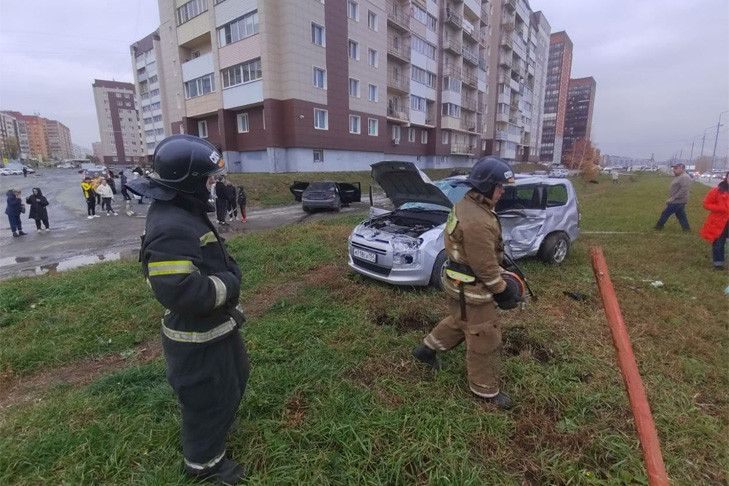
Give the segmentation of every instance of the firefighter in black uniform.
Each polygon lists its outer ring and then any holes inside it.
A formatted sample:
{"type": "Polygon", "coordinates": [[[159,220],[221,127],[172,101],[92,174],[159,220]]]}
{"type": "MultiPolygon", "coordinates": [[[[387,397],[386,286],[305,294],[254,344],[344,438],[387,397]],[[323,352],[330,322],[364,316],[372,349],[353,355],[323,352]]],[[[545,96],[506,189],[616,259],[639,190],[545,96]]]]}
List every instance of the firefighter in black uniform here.
{"type": "Polygon", "coordinates": [[[154,172],[148,176],[128,183],[127,187],[137,194],[149,197],[153,201],[148,211],[140,256],[144,274],[156,298],[166,309],[162,322],[163,346],[167,367],[167,378],[179,401],[182,419],[181,436],[186,473],[194,478],[230,484],[238,483],[244,476],[243,467],[226,457],[226,437],[233,422],[246,387],[249,371],[248,356],[239,330],[245,318],[238,304],[241,273],[235,261],[228,253],[222,239],[206,213],[213,211],[208,201],[210,188],[216,176],[224,172],[226,166],[214,146],[199,138],[188,135],[174,135],[163,140],[154,152],[154,172]]]}

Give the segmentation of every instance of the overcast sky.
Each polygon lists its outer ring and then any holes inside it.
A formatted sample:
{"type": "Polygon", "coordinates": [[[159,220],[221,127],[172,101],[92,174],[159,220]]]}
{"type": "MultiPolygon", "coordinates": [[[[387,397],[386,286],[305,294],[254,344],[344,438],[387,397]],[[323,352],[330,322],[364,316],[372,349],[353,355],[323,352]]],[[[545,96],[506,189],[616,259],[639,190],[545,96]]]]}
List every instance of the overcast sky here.
{"type": "MultiPolygon", "coordinates": [[[[654,152],[657,160],[669,159],[683,149],[683,157],[688,159],[692,140],[696,142],[694,156],[698,155],[704,130],[713,125],[706,133],[705,154],[711,155],[719,114],[729,109],[729,2],[724,0],[530,0],[532,10],[542,10],[555,31],[565,30],[574,43],[572,77],[593,76],[598,84],[592,138],[602,153],[647,158],[654,152]]],[[[121,1],[77,0],[62,3],[45,0],[0,1],[0,108],[56,119],[70,127],[73,142],[89,148],[99,136],[91,85],[95,78],[132,82],[129,45],[152,32],[158,24],[157,0],[125,0],[121,1]]],[[[729,113],[725,113],[716,156],[726,157],[729,144],[729,113]]]]}

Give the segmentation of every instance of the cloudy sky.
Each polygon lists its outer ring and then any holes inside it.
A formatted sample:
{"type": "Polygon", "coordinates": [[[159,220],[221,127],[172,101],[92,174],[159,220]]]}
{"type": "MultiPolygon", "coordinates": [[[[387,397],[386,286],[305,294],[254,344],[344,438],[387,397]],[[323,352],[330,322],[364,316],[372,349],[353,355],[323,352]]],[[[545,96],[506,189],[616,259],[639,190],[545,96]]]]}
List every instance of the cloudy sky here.
{"type": "MultiPolygon", "coordinates": [[[[593,140],[603,153],[645,158],[654,153],[658,161],[670,158],[682,151],[686,160],[694,140],[694,157],[700,152],[702,135],[706,134],[704,153],[711,155],[719,114],[729,109],[729,2],[723,0],[531,0],[532,10],[543,10],[554,31],[566,30],[574,44],[572,77],[593,76],[597,82],[597,95],[593,127],[593,140]]],[[[76,0],[69,2],[0,0],[0,108],[32,113],[59,120],[70,127],[74,143],[88,147],[99,137],[91,86],[94,78],[132,81],[129,45],[153,31],[158,25],[157,0],[128,0],[118,1],[76,0]]],[[[729,145],[729,113],[724,113],[717,152],[717,156],[726,156],[729,145]]]]}

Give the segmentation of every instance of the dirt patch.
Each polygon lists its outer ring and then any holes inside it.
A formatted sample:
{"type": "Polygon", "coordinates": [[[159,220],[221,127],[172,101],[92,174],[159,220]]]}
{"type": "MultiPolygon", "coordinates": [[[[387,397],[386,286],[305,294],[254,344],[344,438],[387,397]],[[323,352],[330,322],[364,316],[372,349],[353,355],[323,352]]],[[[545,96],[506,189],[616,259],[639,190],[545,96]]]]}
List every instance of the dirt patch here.
{"type": "Polygon", "coordinates": [[[364,363],[348,372],[346,376],[352,381],[371,390],[380,404],[392,408],[396,407],[402,404],[404,400],[401,396],[390,392],[380,385],[383,379],[388,378],[394,379],[399,382],[414,383],[432,379],[432,371],[426,369],[418,364],[408,355],[403,352],[370,356],[364,363]]]}
{"type": "Polygon", "coordinates": [[[374,324],[382,326],[393,326],[398,334],[402,334],[413,331],[430,332],[433,328],[440,320],[442,316],[437,316],[429,309],[424,309],[420,303],[406,303],[400,307],[384,306],[380,304],[371,304],[367,312],[370,319],[374,324]]]}
{"type": "Polygon", "coordinates": [[[524,354],[529,354],[542,364],[547,364],[554,358],[554,354],[553,350],[529,336],[528,331],[523,327],[517,326],[505,330],[503,334],[503,345],[502,352],[508,356],[514,356],[524,354]]]}
{"type": "Polygon", "coordinates": [[[307,415],[307,406],[304,399],[300,394],[296,393],[290,397],[286,405],[284,413],[285,419],[285,428],[292,429],[298,427],[305,419],[307,415]]]}
{"type": "Polygon", "coordinates": [[[130,351],[52,368],[30,377],[17,378],[8,383],[4,383],[0,395],[0,410],[13,406],[33,401],[37,399],[50,388],[62,385],[76,387],[87,385],[102,375],[134,365],[149,363],[161,354],[161,343],[157,337],[138,346],[130,351]]]}

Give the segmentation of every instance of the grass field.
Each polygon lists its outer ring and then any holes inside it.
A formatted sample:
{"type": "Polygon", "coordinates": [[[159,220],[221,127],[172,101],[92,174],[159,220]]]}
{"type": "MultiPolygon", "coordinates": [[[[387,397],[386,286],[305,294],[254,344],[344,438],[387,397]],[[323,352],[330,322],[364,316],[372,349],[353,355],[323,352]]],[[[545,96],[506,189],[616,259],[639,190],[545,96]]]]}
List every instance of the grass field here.
{"type": "MultiPolygon", "coordinates": [[[[503,365],[504,390],[519,404],[513,412],[502,412],[472,399],[467,389],[462,347],[443,356],[443,371],[431,372],[411,359],[410,350],[446,313],[442,294],[431,289],[393,288],[348,272],[346,265],[346,238],[359,217],[293,226],[227,240],[244,272],[241,301],[249,317],[243,331],[253,370],[239,415],[239,428],[230,437],[229,452],[249,470],[251,484],[308,484],[435,485],[528,484],[614,485],[647,484],[637,436],[589,262],[588,249],[597,244],[604,250],[655,419],[671,484],[727,485],[729,466],[727,455],[729,383],[727,274],[711,270],[710,245],[696,235],[706,215],[700,203],[708,188],[694,184],[688,212],[694,232],[683,234],[674,218],[661,233],[652,229],[665,201],[669,178],[646,175],[613,186],[606,178],[596,185],[575,181],[580,200],[582,235],[564,266],[550,268],[532,259],[521,263],[540,299],[526,309],[503,313],[504,334],[503,365]],[[587,301],[574,301],[564,291],[587,293],[587,301]]],[[[138,262],[110,262],[51,276],[0,281],[0,391],[0,484],[189,484],[182,474],[177,404],[164,376],[164,362],[155,350],[162,311],[141,278],[138,262]]],[[[289,186],[271,175],[265,184],[289,186]]]]}

